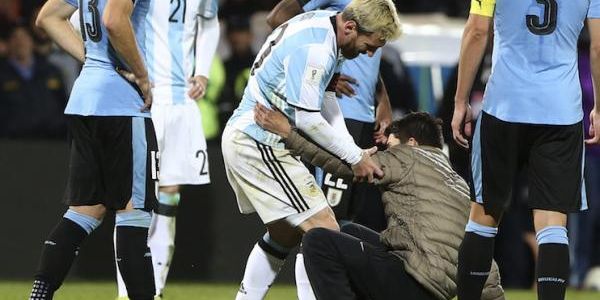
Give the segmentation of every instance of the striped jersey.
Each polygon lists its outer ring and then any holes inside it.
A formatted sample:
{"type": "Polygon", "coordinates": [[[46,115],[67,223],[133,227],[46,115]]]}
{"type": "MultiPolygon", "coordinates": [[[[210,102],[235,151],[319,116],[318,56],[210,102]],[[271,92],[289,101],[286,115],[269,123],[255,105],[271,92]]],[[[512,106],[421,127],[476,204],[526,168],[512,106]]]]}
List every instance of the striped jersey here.
{"type": "MultiPolygon", "coordinates": [[[[352,77],[358,81],[358,85],[353,85],[356,94],[351,97],[344,95],[339,100],[339,104],[344,118],[370,123],[375,122],[375,94],[379,76],[379,70],[382,52],[381,48],[377,50],[371,58],[366,54],[360,54],[354,59],[345,61],[341,67],[340,73],[352,77]]],[[[303,11],[310,11],[320,9],[342,11],[352,0],[311,0],[304,2],[303,11]]]]}
{"type": "MultiPolygon", "coordinates": [[[[80,25],[85,48],[85,61],[81,72],[74,84],[68,103],[65,110],[65,114],[91,116],[133,116],[150,117],[149,112],[141,112],[144,102],[136,86],[125,79],[116,71],[117,67],[127,71],[127,65],[119,56],[110,43],[106,29],[102,22],[102,17],[107,0],[63,0],[67,3],[79,9],[80,25]]],[[[134,6],[131,21],[142,56],[144,52],[144,45],[145,31],[144,20],[151,0],[136,0],[134,6]]]]}
{"type": "Polygon", "coordinates": [[[485,93],[483,107],[484,111],[504,121],[522,123],[564,125],[573,124],[581,121],[583,117],[578,69],[577,42],[586,18],[600,18],[600,0],[542,0],[532,1],[510,0],[472,0],[471,13],[493,17],[495,26],[492,72],[485,93]]]}
{"type": "Polygon", "coordinates": [[[333,75],[337,70],[343,58],[338,50],[336,38],[335,19],[336,12],[328,11],[315,11],[298,15],[274,30],[268,37],[254,61],[250,76],[240,104],[231,117],[227,125],[239,129],[261,143],[275,147],[282,148],[281,137],[263,129],[255,123],[253,110],[257,102],[269,107],[274,107],[286,115],[291,122],[295,125],[295,108],[299,108],[309,111],[321,111],[325,90],[333,75]]]}
{"type": "Polygon", "coordinates": [[[217,18],[218,8],[218,0],[152,0],[146,18],[147,34],[145,39],[146,59],[150,81],[154,84],[153,99],[155,103],[164,104],[181,104],[192,101],[187,94],[189,87],[188,79],[195,75],[195,60],[196,52],[203,49],[195,49],[198,33],[198,25],[200,18],[207,19],[217,18]]]}

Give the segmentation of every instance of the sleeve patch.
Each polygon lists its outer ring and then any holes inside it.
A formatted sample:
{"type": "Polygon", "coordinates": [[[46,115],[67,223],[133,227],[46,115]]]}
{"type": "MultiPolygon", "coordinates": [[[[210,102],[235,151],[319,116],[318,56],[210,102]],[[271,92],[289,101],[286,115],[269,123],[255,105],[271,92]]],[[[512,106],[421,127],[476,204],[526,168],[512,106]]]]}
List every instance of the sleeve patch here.
{"type": "Polygon", "coordinates": [[[311,66],[307,66],[304,76],[304,79],[305,83],[312,85],[320,85],[321,82],[323,78],[325,72],[323,68],[320,68],[311,66]]]}

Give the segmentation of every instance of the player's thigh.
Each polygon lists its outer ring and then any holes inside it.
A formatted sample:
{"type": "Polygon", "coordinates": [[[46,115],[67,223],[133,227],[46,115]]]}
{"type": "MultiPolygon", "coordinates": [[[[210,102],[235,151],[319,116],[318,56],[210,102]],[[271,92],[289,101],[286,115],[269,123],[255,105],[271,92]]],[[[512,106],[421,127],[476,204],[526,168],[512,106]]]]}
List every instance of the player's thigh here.
{"type": "Polygon", "coordinates": [[[520,158],[524,145],[520,144],[522,130],[519,124],[506,122],[496,118],[482,111],[478,119],[472,143],[471,165],[472,171],[471,192],[473,201],[483,205],[486,214],[491,215],[498,221],[509,203],[512,195],[513,181],[520,167],[520,158]]]}
{"type": "Polygon", "coordinates": [[[534,140],[530,154],[528,175],[529,185],[529,205],[535,209],[566,213],[579,211],[585,204],[585,193],[583,181],[583,158],[584,150],[582,121],[576,124],[561,126],[535,126],[531,133],[531,139],[534,140]]]}
{"type": "Polygon", "coordinates": [[[239,208],[242,213],[248,213],[257,212],[265,224],[284,219],[293,226],[297,226],[326,207],[327,203],[323,194],[317,185],[314,178],[303,164],[286,150],[272,147],[257,142],[246,134],[238,130],[227,127],[224,132],[222,140],[222,151],[228,179],[236,194],[239,208]]]}
{"type": "Polygon", "coordinates": [[[158,169],[158,148],[153,124],[151,118],[135,117],[107,117],[102,119],[103,122],[99,129],[102,133],[102,151],[103,179],[107,190],[106,195],[107,207],[114,210],[124,209],[130,201],[134,209],[152,210],[156,204],[158,169]]]}
{"type": "MultiPolygon", "coordinates": [[[[322,269],[314,265],[325,266],[329,265],[335,268],[341,267],[348,278],[354,291],[360,297],[365,297],[371,299],[393,299],[397,298],[419,300],[435,299],[406,272],[402,260],[386,249],[350,235],[322,228],[310,230],[303,239],[303,250],[308,271],[310,276],[312,271],[322,269]]],[[[322,274],[324,279],[331,275],[322,274]]],[[[332,283],[332,287],[336,285],[332,283]]]]}
{"type": "Polygon", "coordinates": [[[152,118],[163,123],[161,127],[161,132],[157,133],[158,139],[162,141],[159,148],[161,154],[160,171],[160,186],[169,186],[189,184],[193,185],[210,183],[209,173],[207,147],[202,126],[202,122],[200,112],[197,105],[193,102],[176,105],[162,105],[156,111],[162,111],[162,113],[152,118]],[[163,113],[168,110],[168,114],[163,113]]]}
{"type": "Polygon", "coordinates": [[[100,149],[101,143],[96,134],[98,125],[97,119],[93,117],[88,117],[71,115],[67,117],[70,136],[69,174],[64,198],[66,204],[73,206],[91,206],[104,204],[105,187],[103,183],[101,159],[102,155],[100,149]]]}

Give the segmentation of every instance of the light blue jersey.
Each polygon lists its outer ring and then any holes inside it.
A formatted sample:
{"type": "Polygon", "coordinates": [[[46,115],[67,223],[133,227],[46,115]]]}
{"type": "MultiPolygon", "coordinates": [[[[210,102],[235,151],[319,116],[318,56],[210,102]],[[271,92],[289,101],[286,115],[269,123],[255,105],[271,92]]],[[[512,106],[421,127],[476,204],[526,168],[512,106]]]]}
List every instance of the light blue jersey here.
{"type": "Polygon", "coordinates": [[[483,110],[488,113],[504,121],[521,123],[565,125],[577,123],[583,119],[581,99],[581,90],[578,73],[577,41],[586,17],[595,18],[600,17],[600,8],[596,0],[521,0],[496,0],[494,19],[495,27],[492,73],[485,92],[483,110]]]}
{"type": "MultiPolygon", "coordinates": [[[[71,5],[79,8],[81,30],[85,46],[86,56],[82,70],[73,87],[66,109],[64,114],[91,116],[133,116],[150,117],[149,112],[141,112],[144,102],[136,87],[118,74],[115,68],[128,69],[125,63],[118,55],[109,42],[107,31],[102,22],[102,16],[107,0],[63,0],[71,5]]],[[[138,45],[144,56],[143,41],[145,37],[144,19],[147,12],[150,0],[136,0],[131,18],[138,45]]]]}
{"type": "Polygon", "coordinates": [[[202,20],[213,19],[217,17],[218,7],[218,0],[175,0],[171,1],[161,0],[152,0],[146,19],[147,32],[145,42],[145,47],[149,77],[154,86],[153,91],[153,102],[160,104],[182,104],[195,101],[188,96],[190,86],[188,82],[189,78],[195,75],[202,75],[197,73],[198,63],[196,59],[196,53],[200,51],[209,51],[205,49],[197,49],[197,40],[201,32],[198,25],[202,20]]]}
{"type": "Polygon", "coordinates": [[[295,107],[310,111],[321,111],[326,88],[337,69],[341,59],[336,40],[336,31],[332,22],[337,12],[317,11],[298,15],[280,26],[271,33],[255,59],[248,82],[239,106],[234,112],[227,125],[242,131],[261,143],[275,147],[283,148],[280,137],[263,129],[255,123],[253,110],[257,102],[269,107],[275,107],[284,113],[291,121],[295,123],[295,107]]]}
{"type": "MultiPolygon", "coordinates": [[[[366,54],[361,54],[357,57],[351,60],[346,60],[341,67],[340,73],[347,75],[356,79],[359,85],[352,85],[357,95],[350,97],[343,95],[339,102],[344,118],[370,123],[375,122],[375,93],[378,80],[382,50],[378,49],[371,58],[366,54]]],[[[324,9],[338,11],[342,11],[352,0],[312,0],[306,2],[302,8],[305,12],[320,9],[324,9]]]]}

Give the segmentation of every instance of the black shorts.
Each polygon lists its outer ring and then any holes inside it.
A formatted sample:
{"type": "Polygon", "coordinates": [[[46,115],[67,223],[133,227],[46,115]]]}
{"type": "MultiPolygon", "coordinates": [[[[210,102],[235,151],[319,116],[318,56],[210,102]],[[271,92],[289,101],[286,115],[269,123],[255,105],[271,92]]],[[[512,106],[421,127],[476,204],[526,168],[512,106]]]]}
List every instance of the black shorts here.
{"type": "Polygon", "coordinates": [[[150,118],[119,116],[78,116],[72,115],[67,117],[71,137],[70,149],[69,174],[65,196],[65,202],[72,206],[86,206],[102,204],[109,210],[123,210],[131,199],[134,208],[151,211],[156,206],[158,186],[158,149],[153,124],[150,118]]]}
{"type": "MultiPolygon", "coordinates": [[[[324,173],[322,175],[321,187],[329,204],[332,208],[337,218],[341,220],[353,220],[365,201],[366,193],[362,192],[366,184],[352,183],[352,180],[336,177],[334,174],[324,173]],[[359,191],[353,191],[358,187],[359,191]]],[[[355,143],[360,147],[364,149],[373,146],[373,133],[374,123],[367,123],[349,119],[345,119],[346,126],[355,143]]]]}
{"type": "Polygon", "coordinates": [[[584,207],[585,199],[582,171],[583,167],[583,127],[582,122],[571,125],[542,125],[506,122],[486,113],[482,112],[477,124],[473,140],[473,146],[471,163],[472,173],[471,192],[473,201],[483,204],[486,213],[499,219],[510,203],[514,180],[522,167],[527,167],[527,176],[529,191],[527,203],[531,208],[566,213],[577,211],[584,207]]]}

